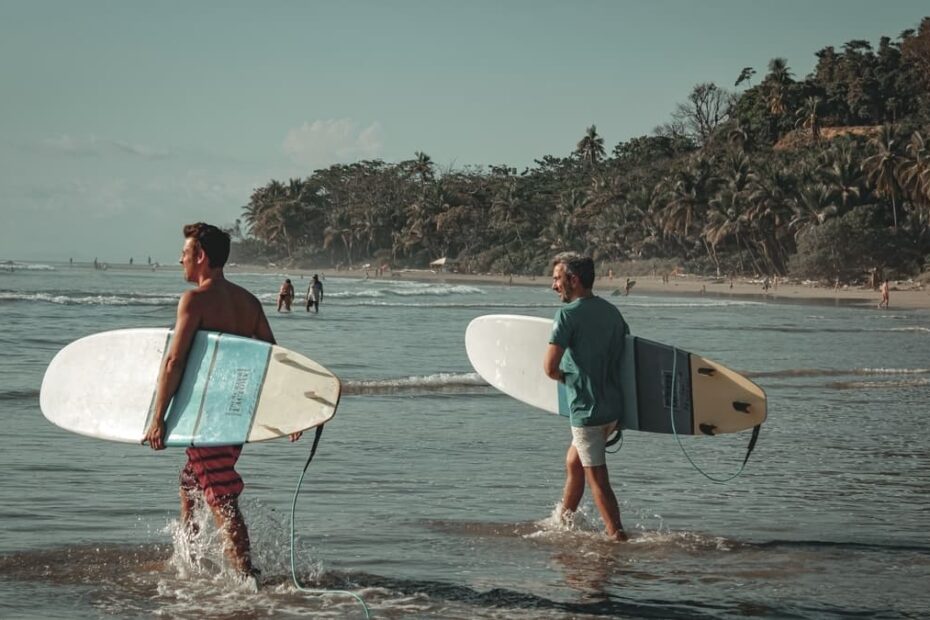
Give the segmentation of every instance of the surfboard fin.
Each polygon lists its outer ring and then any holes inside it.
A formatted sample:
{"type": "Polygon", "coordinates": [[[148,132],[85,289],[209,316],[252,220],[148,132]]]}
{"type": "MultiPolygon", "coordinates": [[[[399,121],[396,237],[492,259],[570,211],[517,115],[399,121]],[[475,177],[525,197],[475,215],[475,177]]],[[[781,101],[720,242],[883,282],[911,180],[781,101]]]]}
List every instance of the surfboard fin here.
{"type": "Polygon", "coordinates": [[[703,434],[712,436],[716,434],[716,425],[702,423],[698,426],[703,434]]]}
{"type": "Polygon", "coordinates": [[[750,403],[743,402],[739,401],[733,401],[732,405],[734,409],[743,413],[747,413],[747,414],[751,413],[750,408],[750,403]]]}
{"type": "Polygon", "coordinates": [[[708,367],[699,367],[698,369],[698,373],[702,375],[709,376],[711,376],[715,375],[716,371],[714,368],[708,367]]]}

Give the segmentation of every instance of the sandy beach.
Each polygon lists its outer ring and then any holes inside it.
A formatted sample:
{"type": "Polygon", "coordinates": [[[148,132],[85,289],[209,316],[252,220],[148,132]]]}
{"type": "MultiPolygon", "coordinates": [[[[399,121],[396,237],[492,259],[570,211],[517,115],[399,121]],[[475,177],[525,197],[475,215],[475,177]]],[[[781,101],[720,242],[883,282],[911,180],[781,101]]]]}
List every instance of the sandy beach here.
{"type": "MultiPolygon", "coordinates": [[[[704,296],[720,298],[737,298],[776,303],[780,302],[807,303],[822,305],[852,305],[877,308],[880,298],[878,291],[869,288],[852,286],[828,287],[812,282],[782,281],[772,282],[768,291],[764,291],[762,279],[735,278],[732,282],[725,279],[683,274],[670,276],[667,284],[658,276],[637,276],[630,278],[635,281],[631,294],[704,296]]],[[[432,282],[436,281],[521,286],[549,286],[549,278],[542,276],[467,274],[424,269],[403,269],[384,273],[380,278],[432,282]]],[[[295,287],[300,292],[300,278],[308,280],[315,273],[330,277],[334,276],[377,279],[376,269],[344,269],[339,271],[323,268],[287,268],[275,266],[233,265],[226,270],[231,274],[244,272],[280,273],[285,277],[296,278],[295,287]]],[[[930,310],[930,289],[916,281],[891,281],[890,286],[890,309],[930,310]]],[[[595,292],[601,296],[622,295],[626,280],[624,275],[599,276],[595,283],[595,292]]]]}

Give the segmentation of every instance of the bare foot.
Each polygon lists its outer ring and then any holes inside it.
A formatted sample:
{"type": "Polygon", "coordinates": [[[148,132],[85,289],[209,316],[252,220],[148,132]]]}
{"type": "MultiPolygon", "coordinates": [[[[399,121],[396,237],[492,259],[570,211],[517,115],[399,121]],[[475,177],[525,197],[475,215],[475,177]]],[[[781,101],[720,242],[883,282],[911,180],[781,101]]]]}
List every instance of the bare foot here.
{"type": "Polygon", "coordinates": [[[608,537],[612,539],[616,542],[627,542],[629,539],[624,530],[618,530],[612,535],[608,534],[608,537]]]}

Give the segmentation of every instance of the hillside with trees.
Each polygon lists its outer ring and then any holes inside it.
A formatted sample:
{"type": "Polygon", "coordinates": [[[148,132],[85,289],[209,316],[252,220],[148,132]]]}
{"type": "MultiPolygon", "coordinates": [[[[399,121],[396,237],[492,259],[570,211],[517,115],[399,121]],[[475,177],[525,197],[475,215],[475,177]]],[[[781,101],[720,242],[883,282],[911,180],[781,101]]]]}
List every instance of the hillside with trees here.
{"type": "Polygon", "coordinates": [[[592,254],[599,262],[639,264],[644,270],[661,261],[696,273],[772,275],[847,281],[861,280],[872,268],[896,278],[920,274],[930,257],[930,16],[914,30],[905,30],[895,39],[882,36],[876,48],[862,39],[819,50],[813,73],[800,80],[782,58],[772,59],[764,73],[744,67],[731,87],[708,83],[697,84],[664,125],[647,135],[616,144],[609,152],[595,126],[589,127],[570,153],[542,156],[521,172],[505,164],[442,170],[424,152],[398,164],[374,160],[316,170],[305,179],[273,180],[254,191],[234,228],[234,261],[347,266],[373,263],[420,267],[443,255],[455,260],[461,272],[542,273],[555,252],[571,248],[592,254]]]}

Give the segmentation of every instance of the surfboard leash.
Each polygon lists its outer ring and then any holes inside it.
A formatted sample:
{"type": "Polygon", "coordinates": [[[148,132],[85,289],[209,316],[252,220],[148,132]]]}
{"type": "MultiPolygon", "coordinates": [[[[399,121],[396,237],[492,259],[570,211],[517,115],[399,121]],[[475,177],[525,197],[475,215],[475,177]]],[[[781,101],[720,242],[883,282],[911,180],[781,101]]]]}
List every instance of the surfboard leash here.
{"type": "Polygon", "coordinates": [[[290,559],[292,580],[297,590],[307,593],[326,595],[340,595],[354,598],[362,605],[366,619],[371,619],[370,610],[362,597],[352,591],[309,588],[302,586],[298,578],[296,568],[296,556],[295,543],[296,539],[295,528],[295,520],[297,500],[307,470],[316,452],[322,433],[324,424],[317,425],[315,435],[309,456],[304,466],[296,487],[293,499],[290,523],[290,559]]]}
{"type": "Polygon", "coordinates": [[[676,389],[677,371],[677,362],[678,352],[677,347],[672,347],[673,354],[672,375],[670,389],[671,394],[669,407],[671,426],[676,439],[681,450],[693,468],[709,480],[715,483],[722,484],[730,481],[740,476],[744,469],[755,446],[761,428],[761,424],[755,426],[743,461],[737,472],[727,477],[721,478],[716,478],[708,474],[695,463],[685,448],[675,426],[675,419],[674,410],[676,389]]]}

